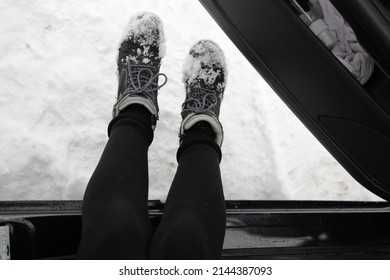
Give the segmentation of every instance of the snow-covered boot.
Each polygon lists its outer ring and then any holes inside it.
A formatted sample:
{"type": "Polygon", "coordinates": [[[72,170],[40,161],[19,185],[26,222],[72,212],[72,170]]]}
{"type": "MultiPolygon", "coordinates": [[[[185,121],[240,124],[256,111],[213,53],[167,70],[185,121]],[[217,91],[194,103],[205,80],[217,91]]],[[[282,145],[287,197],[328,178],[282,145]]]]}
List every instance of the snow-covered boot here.
{"type": "Polygon", "coordinates": [[[181,140],[188,129],[189,129],[195,124],[202,121],[209,123],[216,136],[215,142],[221,147],[223,140],[223,129],[219,119],[220,107],[226,83],[226,67],[225,58],[223,52],[217,44],[209,40],[201,40],[193,45],[185,61],[183,69],[183,81],[185,85],[186,93],[185,101],[182,106],[182,121],[179,134],[181,140]]]}
{"type": "Polygon", "coordinates": [[[122,36],[119,51],[118,60],[117,58],[119,81],[117,99],[113,108],[113,118],[117,116],[123,109],[132,104],[140,104],[147,108],[152,114],[152,126],[154,130],[158,117],[159,109],[157,99],[157,92],[167,81],[167,77],[159,72],[161,60],[165,54],[165,40],[162,22],[159,17],[151,13],[140,13],[131,18],[122,36]],[[164,82],[159,86],[158,81],[160,76],[163,76],[164,82]]]}

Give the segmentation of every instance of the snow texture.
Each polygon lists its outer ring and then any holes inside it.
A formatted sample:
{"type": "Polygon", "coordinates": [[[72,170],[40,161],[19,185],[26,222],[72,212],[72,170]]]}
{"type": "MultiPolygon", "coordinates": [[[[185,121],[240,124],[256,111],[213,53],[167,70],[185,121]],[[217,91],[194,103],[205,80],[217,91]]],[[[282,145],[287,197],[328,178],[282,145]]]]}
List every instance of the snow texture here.
{"type": "Polygon", "coordinates": [[[1,0],[0,5],[1,32],[0,49],[0,147],[0,200],[45,199],[82,199],[86,185],[98,161],[107,140],[107,126],[110,120],[117,89],[116,60],[121,35],[131,16],[142,11],[149,11],[158,15],[163,20],[167,47],[160,71],[169,77],[169,82],[159,92],[160,118],[155,133],[154,141],[149,150],[149,199],[165,199],[177,167],[175,156],[178,145],[178,130],[181,122],[180,111],[185,92],[181,78],[184,59],[193,43],[201,39],[208,38],[218,43],[224,50],[229,71],[229,82],[226,88],[220,117],[225,133],[221,169],[226,199],[259,199],[379,200],[351,177],[316,140],[262,79],[201,5],[198,1],[188,0],[144,0],[140,1],[126,0],[77,1],[47,0],[23,1],[1,0]]]}
{"type": "MultiPolygon", "coordinates": [[[[156,46],[159,48],[159,57],[160,59],[164,57],[166,52],[164,31],[162,22],[160,18],[156,15],[152,13],[146,12],[141,12],[131,17],[129,21],[123,32],[122,37],[120,41],[121,43],[126,40],[130,38],[141,46],[147,46],[145,47],[156,46]]],[[[143,53],[144,56],[147,56],[148,52],[148,48],[144,48],[143,53]]]]}
{"type": "Polygon", "coordinates": [[[185,83],[192,84],[197,83],[198,80],[203,80],[205,84],[213,84],[222,71],[224,75],[224,82],[218,84],[216,87],[219,91],[225,88],[227,76],[227,69],[224,54],[220,47],[215,43],[209,40],[202,40],[196,43],[191,47],[190,52],[191,52],[186,58],[183,65],[183,77],[182,81],[185,83]],[[204,69],[206,64],[208,66],[206,72],[204,69]]]}

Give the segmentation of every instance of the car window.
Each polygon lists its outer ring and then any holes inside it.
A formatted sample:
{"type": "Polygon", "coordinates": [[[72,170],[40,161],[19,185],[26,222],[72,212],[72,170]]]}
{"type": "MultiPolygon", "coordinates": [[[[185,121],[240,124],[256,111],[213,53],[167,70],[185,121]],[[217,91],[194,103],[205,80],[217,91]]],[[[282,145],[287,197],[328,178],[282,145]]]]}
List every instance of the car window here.
{"type": "MultiPolygon", "coordinates": [[[[11,5],[0,4],[0,13],[4,23],[0,27],[2,38],[0,45],[0,123],[2,134],[0,141],[0,200],[77,200],[82,199],[85,188],[107,141],[107,126],[111,119],[111,113],[117,88],[116,59],[119,40],[128,17],[123,11],[134,12],[133,1],[126,2],[121,8],[99,4],[92,8],[82,2],[71,5],[62,1],[48,1],[43,4],[39,2],[18,2],[11,5]]],[[[381,200],[357,183],[317,141],[264,81],[200,4],[196,1],[189,0],[180,2],[168,1],[143,1],[143,9],[158,13],[164,22],[167,36],[167,54],[164,59],[162,69],[169,79],[168,83],[160,93],[160,121],[156,129],[154,142],[149,151],[149,198],[164,200],[177,166],[175,155],[178,145],[177,137],[180,121],[180,111],[184,88],[181,82],[183,60],[189,47],[198,39],[209,38],[217,42],[224,50],[228,65],[228,81],[221,112],[221,121],[224,127],[225,137],[221,167],[226,199],[266,200],[270,199],[293,200],[381,200]]]]}

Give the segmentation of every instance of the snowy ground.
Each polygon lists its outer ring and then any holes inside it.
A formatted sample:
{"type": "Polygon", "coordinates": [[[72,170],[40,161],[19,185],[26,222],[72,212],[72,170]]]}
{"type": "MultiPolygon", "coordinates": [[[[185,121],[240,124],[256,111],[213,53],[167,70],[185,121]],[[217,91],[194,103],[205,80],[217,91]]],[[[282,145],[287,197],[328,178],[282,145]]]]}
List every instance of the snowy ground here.
{"type": "Polygon", "coordinates": [[[43,0],[28,1],[1,0],[0,5],[0,131],[0,200],[17,199],[81,199],[90,176],[94,169],[107,140],[106,128],[109,121],[117,87],[116,66],[115,61],[119,39],[130,16],[137,12],[146,10],[158,14],[164,22],[167,41],[167,53],[161,70],[169,77],[168,84],[159,92],[160,118],[149,154],[150,180],[150,199],[164,200],[177,167],[175,155],[178,144],[177,134],[180,121],[180,110],[184,95],[181,77],[182,64],[188,50],[196,40],[210,38],[219,44],[225,53],[229,70],[228,82],[220,120],[224,124],[225,137],[221,167],[226,199],[301,199],[342,200],[380,200],[355,181],[329,154],[287,108],[260,77],[199,3],[193,0],[144,0],[140,1],[118,0],[81,1],[43,0]]]}

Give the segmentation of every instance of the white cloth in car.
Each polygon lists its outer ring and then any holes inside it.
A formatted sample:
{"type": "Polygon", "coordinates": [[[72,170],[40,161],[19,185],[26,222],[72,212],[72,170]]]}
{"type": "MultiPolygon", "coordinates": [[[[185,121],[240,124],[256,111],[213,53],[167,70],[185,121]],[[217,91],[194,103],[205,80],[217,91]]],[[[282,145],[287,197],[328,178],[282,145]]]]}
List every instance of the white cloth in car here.
{"type": "Polygon", "coordinates": [[[374,61],[359,43],[355,34],[352,29],[342,16],[330,2],[329,0],[310,0],[312,4],[320,8],[321,12],[322,12],[324,21],[328,27],[332,36],[336,39],[336,44],[331,51],[361,84],[366,83],[371,76],[374,69],[374,61]]]}

